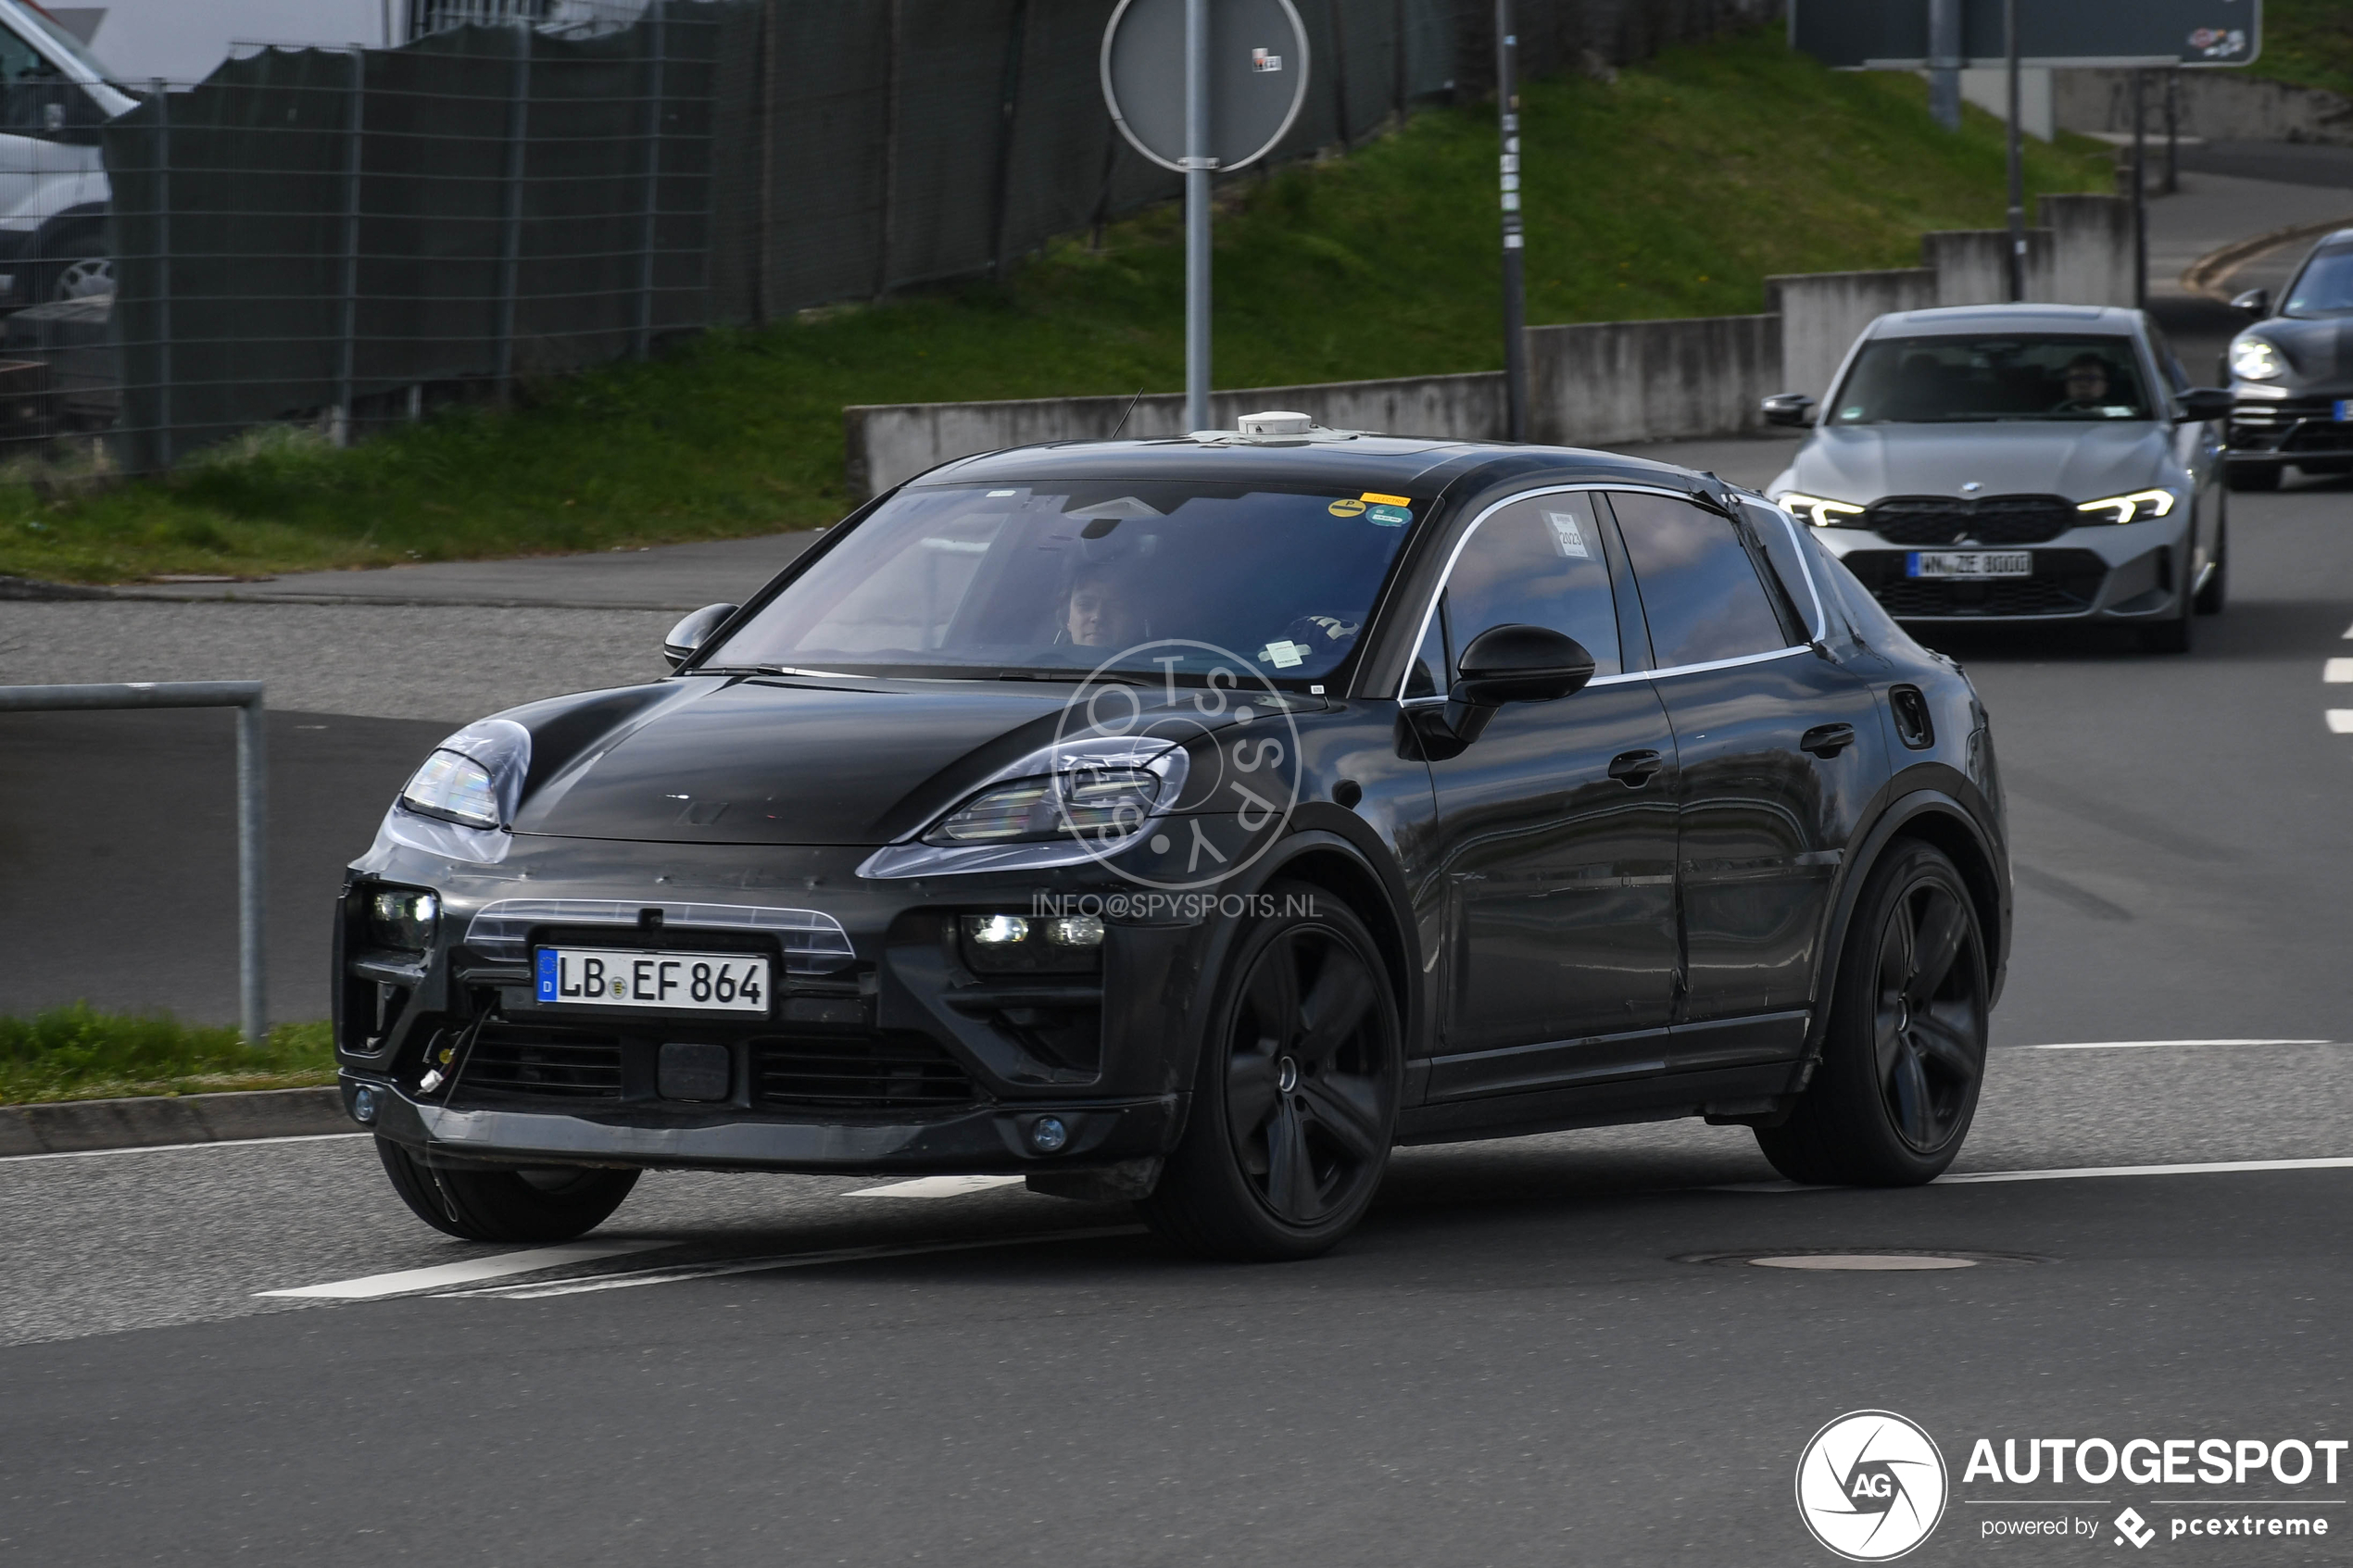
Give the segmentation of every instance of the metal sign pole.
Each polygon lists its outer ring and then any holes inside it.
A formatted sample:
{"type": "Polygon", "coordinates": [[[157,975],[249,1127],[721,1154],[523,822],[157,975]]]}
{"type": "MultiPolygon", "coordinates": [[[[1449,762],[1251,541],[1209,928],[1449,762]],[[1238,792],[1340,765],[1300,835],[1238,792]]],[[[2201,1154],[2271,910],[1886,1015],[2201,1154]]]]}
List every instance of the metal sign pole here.
{"type": "Polygon", "coordinates": [[[2026,242],[2020,120],[2020,59],[2016,0],[2004,0],[2004,19],[2007,82],[2007,138],[2009,245],[2007,269],[2007,296],[2011,302],[2023,301],[2026,242]]]}
{"type": "Polygon", "coordinates": [[[1507,399],[1507,438],[1515,443],[1527,440],[1529,393],[1525,321],[1524,235],[1521,197],[1519,105],[1516,93],[1516,43],[1512,0],[1496,0],[1498,88],[1501,148],[1500,162],[1503,305],[1507,399]]]}
{"type": "Polygon", "coordinates": [[[1210,116],[1209,0],[1186,0],[1185,28],[1186,146],[1186,302],[1187,419],[1189,431],[1210,430],[1212,270],[1211,231],[1211,172],[1213,165],[1210,116]]]}
{"type": "Polygon", "coordinates": [[[2134,307],[2147,307],[2146,157],[2145,118],[2146,95],[2146,71],[2135,68],[2131,73],[2133,98],[2133,156],[2132,162],[2134,261],[2134,307]]]}

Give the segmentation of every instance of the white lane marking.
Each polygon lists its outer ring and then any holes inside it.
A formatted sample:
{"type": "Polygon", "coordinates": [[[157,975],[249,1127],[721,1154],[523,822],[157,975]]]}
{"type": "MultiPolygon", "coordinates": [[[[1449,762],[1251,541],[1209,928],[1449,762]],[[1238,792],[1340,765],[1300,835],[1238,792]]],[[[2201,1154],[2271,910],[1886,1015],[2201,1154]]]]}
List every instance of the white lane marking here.
{"type": "Polygon", "coordinates": [[[2324,662],[2323,681],[2327,684],[2353,684],[2353,658],[2330,658],[2324,662]]]}
{"type": "Polygon", "coordinates": [[[2353,734],[2353,709],[2331,709],[2326,710],[2326,721],[2331,732],[2336,734],[2353,734]]]}
{"type": "MultiPolygon", "coordinates": [[[[2327,1157],[2322,1158],[2056,1169],[2037,1171],[2009,1171],[1943,1174],[1930,1184],[1939,1185],[2108,1177],[2227,1173],[2259,1172],[2353,1168],[2353,1157],[2327,1157]]],[[[1705,1190],[1774,1194],[1834,1190],[1852,1190],[1780,1181],[1716,1185],[1705,1190]]]]}
{"type": "Polygon", "coordinates": [[[118,1148],[52,1152],[0,1157],[0,1167],[19,1161],[145,1154],[181,1150],[223,1148],[368,1137],[374,1135],[365,1131],[325,1135],[304,1135],[160,1145],[135,1146],[118,1148]]]}
{"type": "Polygon", "coordinates": [[[2063,1043],[1995,1047],[1992,1048],[2017,1050],[2077,1050],[2212,1047],[2246,1047],[2332,1044],[2336,1042],[2322,1039],[2257,1038],[2218,1039],[2189,1039],[2063,1043]]]}
{"type": "Polygon", "coordinates": [[[844,1193],[844,1197],[920,1198],[948,1198],[1010,1185],[1021,1185],[1026,1178],[1018,1174],[964,1174],[935,1176],[914,1179],[844,1193]]]}
{"type": "Polygon", "coordinates": [[[956,1242],[854,1248],[820,1252],[777,1255],[660,1269],[540,1286],[527,1285],[445,1292],[434,1298],[450,1299],[487,1297],[524,1300],[675,1283],[735,1274],[887,1258],[1143,1235],[1148,1231],[1142,1224],[1091,1228],[956,1242]]]}
{"type": "Polygon", "coordinates": [[[297,1287],[255,1292],[256,1297],[345,1299],[371,1299],[545,1270],[616,1256],[679,1245],[668,1240],[630,1240],[554,1246],[440,1265],[297,1287]]]}

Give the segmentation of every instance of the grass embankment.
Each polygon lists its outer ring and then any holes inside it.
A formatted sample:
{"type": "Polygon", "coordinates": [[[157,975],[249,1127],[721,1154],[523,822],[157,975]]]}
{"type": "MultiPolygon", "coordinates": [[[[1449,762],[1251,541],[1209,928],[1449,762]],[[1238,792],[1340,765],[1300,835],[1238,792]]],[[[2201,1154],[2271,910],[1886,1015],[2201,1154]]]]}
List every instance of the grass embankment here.
{"type": "Polygon", "coordinates": [[[2353,6],[2345,0],[2264,0],[2262,52],[2248,74],[2293,84],[2353,95],[2353,6]]]}
{"type": "Polygon", "coordinates": [[[334,1082],[330,1026],[323,1022],[278,1025],[261,1048],[247,1047],[235,1029],[187,1025],[166,1017],[104,1014],[79,1006],[45,1011],[29,1019],[0,1017],[0,1105],[103,1098],[294,1087],[334,1082]]]}
{"type": "MultiPolygon", "coordinates": [[[[613,368],[534,389],[529,407],[510,416],[462,409],[341,453],[285,431],[247,442],[169,481],[60,492],[0,483],[0,573],[113,582],[160,572],[245,572],[601,548],[824,525],[844,510],[840,410],[845,404],[1175,390],[1183,380],[1180,215],[1167,207],[1114,227],[1099,253],[1078,240],[1056,245],[998,284],[937,291],[755,332],[714,333],[661,362],[613,368]]],[[[1525,102],[1529,320],[1549,322],[1758,312],[1767,273],[1916,265],[1923,230],[1999,225],[2006,202],[1999,127],[1976,110],[1957,136],[1931,125],[1921,82],[1906,74],[1833,74],[1762,33],[1672,52],[1608,83],[1582,78],[1533,82],[1525,102]]],[[[1434,109],[1347,157],[1239,182],[1218,226],[1217,384],[1235,387],[1492,369],[1499,364],[1493,107],[1434,109]]],[[[2055,147],[2028,144],[2032,191],[2107,189],[2108,149],[2072,138],[2055,147]]]]}

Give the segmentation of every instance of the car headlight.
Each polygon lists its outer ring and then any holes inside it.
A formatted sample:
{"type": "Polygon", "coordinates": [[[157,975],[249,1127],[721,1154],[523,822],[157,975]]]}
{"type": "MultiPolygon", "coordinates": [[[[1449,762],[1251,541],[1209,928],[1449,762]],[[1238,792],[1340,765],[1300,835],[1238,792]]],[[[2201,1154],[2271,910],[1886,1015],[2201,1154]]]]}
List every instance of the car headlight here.
{"type": "Polygon", "coordinates": [[[1813,526],[1819,527],[1843,525],[1849,519],[1860,517],[1867,509],[1865,506],[1798,493],[1789,493],[1778,497],[1779,504],[1813,526]]]}
{"type": "Polygon", "coordinates": [[[435,893],[411,888],[381,887],[372,892],[366,908],[370,939],[383,947],[402,951],[422,952],[432,948],[437,927],[439,906],[435,893]]]}
{"type": "Polygon", "coordinates": [[[512,721],[488,720],[471,725],[442,742],[403,788],[398,804],[409,811],[478,830],[497,830],[510,823],[530,765],[531,733],[512,721]]]}
{"type": "Polygon", "coordinates": [[[2287,368],[2273,344],[2262,338],[2250,336],[2238,339],[2231,345],[2229,357],[2233,373],[2239,378],[2257,381],[2277,379],[2287,368]]]}
{"type": "Polygon", "coordinates": [[[2103,521],[2118,524],[2152,520],[2168,516],[2177,499],[2172,492],[2162,489],[2151,489],[2134,493],[2080,503],[2076,510],[2084,513],[2107,512],[2111,514],[2103,521]]]}
{"type": "Polygon", "coordinates": [[[941,821],[924,841],[937,847],[1049,842],[1073,838],[1122,839],[1139,828],[1159,798],[1164,781],[1155,773],[1135,767],[1076,768],[1052,775],[1014,780],[988,789],[941,821]]]}

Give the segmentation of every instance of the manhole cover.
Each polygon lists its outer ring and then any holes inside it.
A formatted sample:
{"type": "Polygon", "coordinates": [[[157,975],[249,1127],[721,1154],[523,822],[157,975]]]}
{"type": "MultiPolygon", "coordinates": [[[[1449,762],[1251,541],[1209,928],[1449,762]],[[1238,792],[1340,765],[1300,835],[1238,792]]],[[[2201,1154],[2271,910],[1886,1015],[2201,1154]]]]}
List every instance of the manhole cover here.
{"type": "Polygon", "coordinates": [[[1795,1249],[1782,1248],[1682,1255],[1672,1260],[1680,1262],[1813,1272],[1922,1272],[1957,1270],[1986,1265],[2045,1262],[2052,1261],[2036,1255],[1944,1249],[1862,1248],[1843,1249],[1795,1249]]]}

